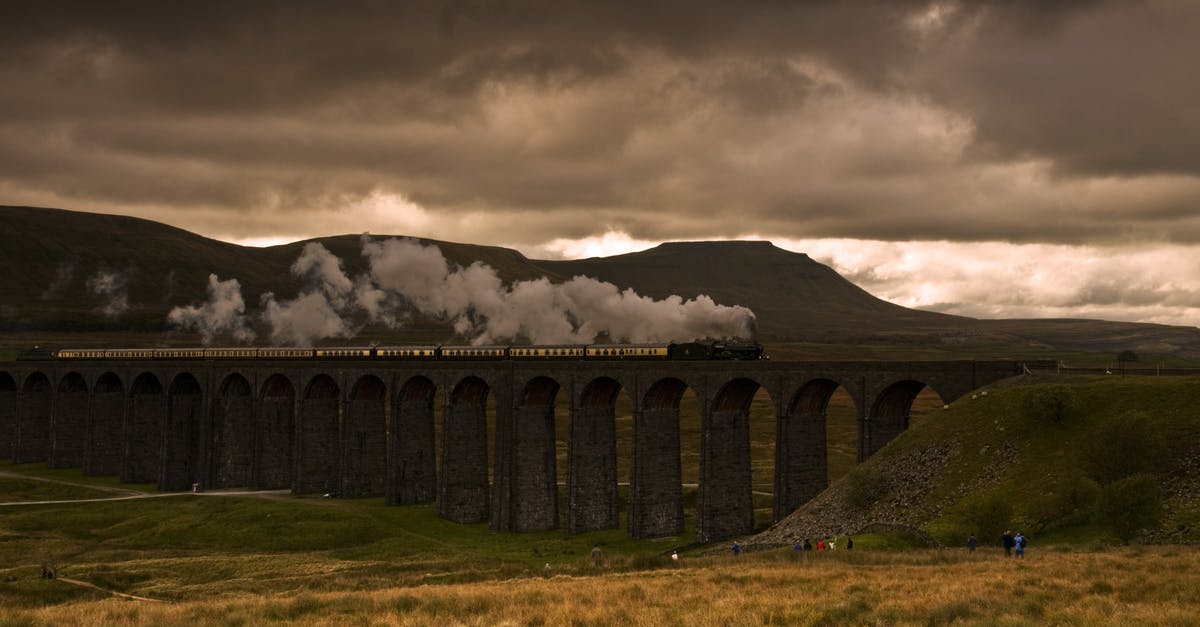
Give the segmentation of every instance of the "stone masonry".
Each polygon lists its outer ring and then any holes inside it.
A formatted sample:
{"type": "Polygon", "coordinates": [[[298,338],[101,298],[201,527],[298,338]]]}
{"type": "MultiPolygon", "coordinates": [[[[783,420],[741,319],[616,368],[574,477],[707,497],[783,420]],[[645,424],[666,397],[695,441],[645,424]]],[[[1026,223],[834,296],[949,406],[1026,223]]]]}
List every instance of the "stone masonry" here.
{"type": "Polygon", "coordinates": [[[927,386],[948,403],[983,385],[1022,372],[1014,362],[953,362],[493,361],[142,361],[0,362],[0,456],[21,463],[46,460],[57,466],[81,466],[89,474],[117,474],[126,482],[155,482],[164,490],[216,487],[290,488],[294,493],[383,498],[390,504],[435,502],[441,517],[463,523],[487,521],[499,531],[539,531],[564,525],[569,534],[615,528],[621,521],[617,484],[616,399],[623,394],[632,400],[631,482],[627,506],[628,532],[633,537],[677,536],[684,528],[679,405],[685,390],[693,390],[701,411],[700,483],[697,495],[697,539],[710,542],[754,530],[749,454],[749,404],[760,388],[770,396],[776,414],[775,515],[778,520],[827,486],[825,412],[830,395],[839,388],[847,391],[859,409],[859,456],[864,460],[905,429],[914,397],[927,386]],[[556,422],[567,421],[566,511],[559,516],[556,422]],[[570,413],[556,414],[556,398],[569,399],[570,413]]]}

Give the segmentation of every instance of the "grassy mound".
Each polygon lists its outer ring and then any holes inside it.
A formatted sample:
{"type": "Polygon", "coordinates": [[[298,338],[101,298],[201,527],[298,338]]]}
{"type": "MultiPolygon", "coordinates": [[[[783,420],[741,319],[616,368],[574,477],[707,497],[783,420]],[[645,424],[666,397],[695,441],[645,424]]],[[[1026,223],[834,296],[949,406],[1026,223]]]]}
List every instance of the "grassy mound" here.
{"type": "Polygon", "coordinates": [[[881,525],[927,533],[944,545],[961,545],[972,532],[985,544],[996,542],[1005,529],[1020,530],[1038,542],[1118,542],[1200,543],[1200,407],[1200,384],[1193,378],[1130,378],[1108,377],[1079,380],[1026,378],[975,394],[918,423],[830,489],[755,540],[763,544],[789,544],[798,539],[855,533],[881,525]]]}

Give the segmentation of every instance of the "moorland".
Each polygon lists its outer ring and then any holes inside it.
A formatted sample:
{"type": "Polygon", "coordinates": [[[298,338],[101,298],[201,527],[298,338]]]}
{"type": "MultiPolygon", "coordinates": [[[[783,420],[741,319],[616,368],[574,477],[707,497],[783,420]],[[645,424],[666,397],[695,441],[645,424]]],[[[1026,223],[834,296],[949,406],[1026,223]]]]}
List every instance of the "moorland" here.
{"type": "MultiPolygon", "coordinates": [[[[479,624],[925,624],[960,623],[1189,624],[1199,612],[1193,591],[1200,582],[1200,378],[1153,375],[1155,366],[1200,366],[1200,329],[1085,320],[976,320],[900,308],[871,296],[819,263],[761,242],[677,243],[614,258],[540,262],[503,248],[437,243],[453,263],[488,262],[507,281],[588,274],[652,296],[711,294],[718,302],[750,306],[758,314],[760,338],[775,359],[1054,359],[1069,365],[1111,366],[1119,352],[1136,352],[1134,367],[1104,377],[1042,372],[1005,381],[948,405],[927,389],[915,401],[909,430],[860,466],[855,459],[856,418],[848,394],[836,392],[827,413],[831,486],[777,525],[770,517],[775,427],[769,399],[761,391],[750,408],[757,532],[736,559],[726,545],[694,545],[694,486],[699,474],[699,411],[690,392],[681,403],[681,443],[688,525],[680,536],[633,541],[620,529],[571,536],[558,531],[507,535],[439,519],[431,506],[386,507],[380,499],[326,499],[278,493],[159,494],[153,487],[82,475],[79,470],[0,462],[0,625],[133,623],[479,624]],[[791,548],[796,539],[855,535],[855,548],[799,558],[791,548]],[[1033,542],[1024,562],[1004,557],[995,540],[1007,528],[1021,529],[1033,542]],[[963,544],[974,532],[982,549],[970,555],[963,544]],[[56,568],[57,579],[40,578],[43,564],[56,568]],[[592,546],[602,547],[603,563],[590,562],[592,546]]],[[[304,243],[257,249],[234,246],[140,219],[40,209],[1,208],[0,263],[23,270],[0,275],[0,362],[31,346],[188,345],[198,339],[164,324],[170,307],[202,301],[208,273],[239,278],[251,303],[266,291],[293,295],[303,286],[287,270],[304,243]],[[113,318],[86,282],[98,268],[123,273],[128,308],[113,318]]],[[[444,321],[414,318],[403,330],[365,329],[371,340],[420,343],[461,341],[444,321]]],[[[626,396],[617,407],[619,482],[628,481],[631,420],[626,396]]],[[[320,239],[353,272],[362,268],[359,235],[320,239]]],[[[566,419],[559,419],[559,478],[565,477],[566,419]]]]}

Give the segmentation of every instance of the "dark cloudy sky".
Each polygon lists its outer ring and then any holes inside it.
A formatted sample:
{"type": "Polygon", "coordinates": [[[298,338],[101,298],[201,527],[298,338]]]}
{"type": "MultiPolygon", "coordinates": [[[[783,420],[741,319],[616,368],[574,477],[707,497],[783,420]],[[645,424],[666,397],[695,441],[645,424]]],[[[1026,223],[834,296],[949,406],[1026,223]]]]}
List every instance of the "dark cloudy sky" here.
{"type": "Polygon", "coordinates": [[[0,202],[138,215],[230,241],[258,243],[364,231],[513,246],[534,257],[610,254],[679,239],[756,238],[812,254],[878,295],[902,304],[980,316],[1084,316],[1200,325],[1200,2],[1186,0],[1087,2],[568,2],[303,2],[70,2],[6,0],[0,9],[0,202]]]}

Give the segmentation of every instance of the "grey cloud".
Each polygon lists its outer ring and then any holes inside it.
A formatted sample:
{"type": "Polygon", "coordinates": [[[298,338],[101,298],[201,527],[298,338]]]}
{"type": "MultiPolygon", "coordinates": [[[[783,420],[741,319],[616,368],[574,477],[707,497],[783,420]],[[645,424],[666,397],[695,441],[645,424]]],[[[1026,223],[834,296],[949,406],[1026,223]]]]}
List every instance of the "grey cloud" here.
{"type": "Polygon", "coordinates": [[[13,190],[14,200],[55,198],[69,209],[124,210],[211,234],[250,236],[378,231],[344,208],[377,193],[401,195],[429,212],[426,235],[494,243],[533,244],[618,230],[643,239],[699,238],[755,232],[797,237],[1043,241],[1200,240],[1194,214],[1200,191],[1200,121],[1193,69],[1200,10],[1178,2],[1119,3],[953,2],[940,25],[923,34],[912,26],[930,2],[804,3],[364,2],[338,4],[218,2],[175,6],[141,2],[7,3],[0,10],[0,81],[12,87],[0,101],[0,189],[13,190]],[[1112,190],[1089,190],[1097,178],[1112,181],[1112,190]]]}
{"type": "Polygon", "coordinates": [[[1190,2],[1163,1],[1086,3],[1077,9],[1041,23],[1033,16],[998,5],[990,6],[960,24],[920,60],[915,80],[941,101],[971,116],[978,128],[977,148],[982,158],[1007,158],[1033,155],[1049,157],[1064,174],[1139,175],[1149,173],[1200,174],[1200,110],[1187,104],[1200,100],[1200,85],[1194,65],[1200,49],[1196,33],[1200,23],[1200,6],[1190,2]]]}

